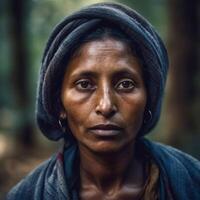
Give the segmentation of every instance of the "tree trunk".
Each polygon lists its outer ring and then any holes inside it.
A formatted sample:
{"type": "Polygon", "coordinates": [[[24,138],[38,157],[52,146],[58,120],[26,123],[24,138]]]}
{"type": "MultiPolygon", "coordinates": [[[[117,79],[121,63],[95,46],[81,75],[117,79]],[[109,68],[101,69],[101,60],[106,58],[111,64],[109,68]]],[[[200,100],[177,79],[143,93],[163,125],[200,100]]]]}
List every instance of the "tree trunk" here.
{"type": "Polygon", "coordinates": [[[33,143],[33,126],[29,116],[28,110],[30,109],[29,86],[28,82],[29,78],[29,73],[30,65],[29,61],[28,38],[28,28],[27,30],[29,7],[29,0],[9,0],[10,20],[10,32],[11,42],[12,64],[11,79],[10,81],[13,86],[15,106],[17,107],[19,120],[18,124],[16,127],[17,139],[20,144],[26,147],[30,147],[33,143]]]}
{"type": "Polygon", "coordinates": [[[199,93],[198,82],[197,82],[199,73],[198,62],[199,40],[199,32],[198,28],[199,22],[198,16],[199,8],[199,4],[198,0],[194,0],[190,1],[186,0],[168,0],[169,10],[169,44],[170,66],[170,75],[168,85],[169,92],[166,109],[167,111],[167,121],[168,143],[175,146],[183,149],[191,153],[194,148],[194,138],[198,139],[199,135],[198,133],[199,127],[197,118],[199,111],[199,93]]]}

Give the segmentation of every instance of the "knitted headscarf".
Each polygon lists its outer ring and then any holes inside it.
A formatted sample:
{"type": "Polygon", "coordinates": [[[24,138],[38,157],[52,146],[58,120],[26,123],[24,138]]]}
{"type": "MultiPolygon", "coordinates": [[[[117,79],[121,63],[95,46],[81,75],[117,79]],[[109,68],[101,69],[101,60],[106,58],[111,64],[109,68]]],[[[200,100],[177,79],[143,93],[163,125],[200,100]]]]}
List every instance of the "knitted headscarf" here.
{"type": "Polygon", "coordinates": [[[62,83],[67,64],[74,49],[74,46],[78,46],[87,34],[102,26],[102,22],[107,22],[111,24],[127,35],[132,42],[136,45],[139,52],[140,58],[142,60],[145,74],[144,74],[148,97],[147,104],[147,109],[151,110],[152,114],[152,119],[148,122],[143,124],[138,134],[139,137],[148,133],[156,124],[159,118],[160,114],[162,98],[165,85],[168,66],[168,59],[165,47],[162,41],[151,25],[139,14],[135,11],[127,7],[120,4],[110,3],[98,3],[82,9],[68,16],[55,27],[48,40],[44,53],[40,73],[37,97],[37,103],[36,114],[39,127],[46,137],[52,140],[57,140],[65,136],[66,138],[70,140],[71,134],[63,133],[59,125],[60,93],[62,83]]]}

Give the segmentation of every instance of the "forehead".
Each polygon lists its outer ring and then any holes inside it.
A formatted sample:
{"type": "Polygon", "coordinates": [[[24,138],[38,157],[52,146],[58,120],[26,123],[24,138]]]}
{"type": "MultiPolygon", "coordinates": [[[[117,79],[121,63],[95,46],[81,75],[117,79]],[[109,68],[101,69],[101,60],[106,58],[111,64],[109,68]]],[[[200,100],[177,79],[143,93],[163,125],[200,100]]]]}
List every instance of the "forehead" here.
{"type": "Polygon", "coordinates": [[[104,56],[108,55],[107,53],[114,55],[122,56],[122,55],[130,53],[130,47],[124,42],[110,38],[106,38],[108,39],[92,41],[87,43],[81,47],[79,51],[82,55],[87,54],[86,56],[99,56],[103,55],[104,56]],[[98,53],[102,52],[101,53],[101,54],[98,53]]]}
{"type": "Polygon", "coordinates": [[[135,71],[139,73],[141,73],[142,68],[139,62],[139,59],[132,54],[131,49],[126,43],[112,38],[107,38],[105,39],[97,40],[88,42],[82,45],[75,53],[70,60],[67,67],[66,72],[69,75],[78,73],[85,70],[90,71],[100,71],[112,73],[113,72],[118,71],[121,69],[129,68],[129,70],[135,71]]]}

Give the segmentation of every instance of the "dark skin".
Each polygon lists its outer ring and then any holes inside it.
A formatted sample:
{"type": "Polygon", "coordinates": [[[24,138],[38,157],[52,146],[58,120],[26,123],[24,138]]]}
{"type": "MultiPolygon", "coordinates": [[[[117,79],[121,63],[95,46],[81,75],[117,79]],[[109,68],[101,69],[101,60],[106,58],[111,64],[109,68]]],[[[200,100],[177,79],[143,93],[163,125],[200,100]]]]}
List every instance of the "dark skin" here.
{"type": "Polygon", "coordinates": [[[142,68],[137,57],[133,56],[128,45],[118,40],[111,38],[104,38],[104,39],[88,42],[81,47],[71,59],[66,70],[62,87],[61,95],[61,99],[64,109],[60,115],[67,120],[72,133],[76,139],[80,150],[80,199],[94,200],[101,200],[105,199],[110,200],[134,200],[139,199],[140,193],[144,185],[145,179],[142,160],[136,156],[135,149],[135,142],[136,136],[143,122],[143,117],[147,99],[147,95],[142,73],[142,68]]]}

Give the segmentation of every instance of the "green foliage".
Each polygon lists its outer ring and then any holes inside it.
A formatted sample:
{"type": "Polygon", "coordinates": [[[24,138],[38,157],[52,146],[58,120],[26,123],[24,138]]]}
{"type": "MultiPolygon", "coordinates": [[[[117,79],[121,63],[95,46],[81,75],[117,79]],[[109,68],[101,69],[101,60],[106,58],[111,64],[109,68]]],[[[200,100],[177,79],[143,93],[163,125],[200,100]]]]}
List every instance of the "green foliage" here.
{"type": "Polygon", "coordinates": [[[136,10],[146,18],[147,18],[150,23],[154,25],[163,38],[166,38],[167,26],[168,25],[167,22],[167,1],[165,0],[119,0],[119,2],[129,6],[136,10]]]}
{"type": "MultiPolygon", "coordinates": [[[[30,63],[28,67],[28,83],[30,97],[29,110],[27,115],[34,120],[34,114],[36,93],[38,73],[40,67],[42,54],[47,40],[50,33],[55,25],[66,16],[76,10],[84,6],[94,3],[103,2],[102,0],[68,0],[56,0],[41,0],[43,1],[35,0],[27,0],[25,5],[27,8],[27,12],[23,15],[28,19],[25,19],[26,22],[25,27],[27,31],[27,35],[24,39],[28,45],[28,63],[30,63]]],[[[12,113],[15,119],[17,119],[21,112],[15,105],[15,98],[13,88],[13,84],[11,77],[12,67],[12,51],[11,46],[12,42],[10,38],[10,14],[8,5],[9,1],[2,0],[1,3],[0,24],[0,36],[1,40],[0,53],[0,91],[1,89],[0,98],[0,109],[7,110],[12,113]]],[[[165,10],[165,0],[121,0],[120,2],[128,5],[134,8],[143,15],[147,17],[159,30],[162,30],[162,35],[165,35],[166,27],[166,23],[160,23],[164,21],[166,17],[165,10]]],[[[19,124],[19,120],[13,120],[16,122],[13,124],[19,124]]]]}

